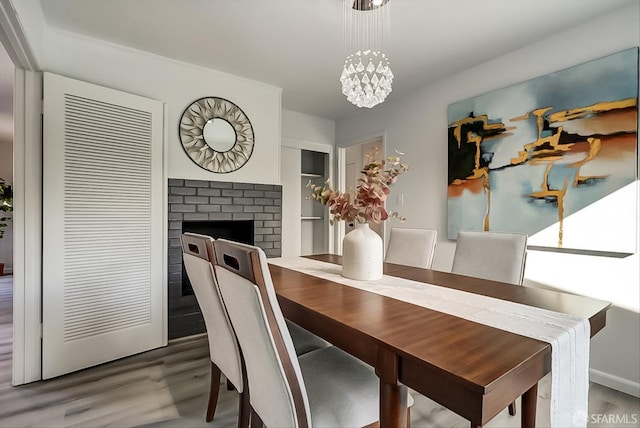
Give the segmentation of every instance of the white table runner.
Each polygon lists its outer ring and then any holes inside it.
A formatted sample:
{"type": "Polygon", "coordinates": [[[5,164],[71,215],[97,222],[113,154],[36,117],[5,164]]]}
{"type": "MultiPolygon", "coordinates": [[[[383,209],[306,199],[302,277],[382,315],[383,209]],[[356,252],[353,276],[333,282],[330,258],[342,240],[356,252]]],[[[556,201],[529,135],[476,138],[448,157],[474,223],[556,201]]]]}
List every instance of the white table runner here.
{"type": "Polygon", "coordinates": [[[551,428],[586,427],[588,416],[588,381],[590,325],[588,320],[569,315],[467,292],[386,275],[379,281],[360,281],[348,279],[341,276],[341,266],[305,258],[277,258],[269,259],[269,263],[342,284],[407,302],[440,312],[546,342],[552,344],[552,380],[550,406],[551,428]]]}

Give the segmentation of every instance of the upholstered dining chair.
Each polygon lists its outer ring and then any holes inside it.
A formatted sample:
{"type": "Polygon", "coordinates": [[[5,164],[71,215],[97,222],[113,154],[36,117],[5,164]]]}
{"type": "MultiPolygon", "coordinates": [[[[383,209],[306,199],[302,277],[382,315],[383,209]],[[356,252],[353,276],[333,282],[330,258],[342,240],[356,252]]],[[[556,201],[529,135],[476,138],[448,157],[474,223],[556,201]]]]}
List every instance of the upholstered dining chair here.
{"type": "Polygon", "coordinates": [[[389,242],[385,258],[385,262],[403,265],[430,269],[432,266],[437,239],[437,230],[429,229],[405,228],[392,228],[390,235],[389,242]]]}
{"type": "Polygon", "coordinates": [[[184,233],[182,237],[183,262],[204,319],[208,336],[211,365],[210,386],[206,417],[207,422],[213,421],[218,399],[221,371],[233,385],[240,394],[238,428],[246,428],[249,423],[250,410],[248,392],[246,388],[243,363],[236,337],[215,283],[215,277],[212,264],[214,260],[213,241],[211,237],[189,233],[184,233]]]}
{"type": "Polygon", "coordinates": [[[215,269],[221,293],[245,359],[252,411],[252,426],[283,427],[349,427],[366,426],[377,421],[379,417],[379,382],[371,367],[334,346],[313,351],[297,358],[278,303],[264,252],[258,248],[219,239],[214,242],[216,258],[215,269]]]}
{"type": "Polygon", "coordinates": [[[526,258],[527,235],[515,233],[459,231],[458,234],[452,269],[452,273],[514,284],[522,285],[524,274],[526,258]]]}
{"type": "MultiPolygon", "coordinates": [[[[185,268],[204,318],[209,341],[211,368],[209,399],[207,408],[206,421],[210,422],[214,418],[219,392],[220,377],[222,372],[240,394],[240,402],[238,423],[239,427],[248,427],[250,412],[248,394],[243,383],[244,378],[243,373],[244,368],[240,351],[235,334],[217,287],[213,266],[214,259],[213,238],[203,235],[192,233],[184,233],[182,237],[183,259],[185,268]]],[[[319,348],[329,347],[329,343],[294,324],[287,322],[287,327],[290,331],[293,338],[297,355],[301,355],[319,348]]]]}
{"type": "MultiPolygon", "coordinates": [[[[518,285],[522,285],[523,281],[526,259],[527,235],[515,233],[459,231],[457,237],[457,241],[452,269],[452,273],[492,280],[518,285]]],[[[515,401],[509,405],[509,414],[513,416],[516,412],[515,401]]]]}

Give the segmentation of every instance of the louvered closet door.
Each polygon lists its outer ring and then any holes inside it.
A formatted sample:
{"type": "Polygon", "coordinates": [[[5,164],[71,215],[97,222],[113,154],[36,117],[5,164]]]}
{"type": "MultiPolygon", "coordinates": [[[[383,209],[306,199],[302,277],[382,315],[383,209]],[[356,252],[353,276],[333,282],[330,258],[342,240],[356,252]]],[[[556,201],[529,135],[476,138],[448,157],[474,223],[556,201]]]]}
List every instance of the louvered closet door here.
{"type": "Polygon", "coordinates": [[[161,102],[46,73],[44,78],[43,175],[43,378],[48,378],[162,346],[166,315],[163,309],[163,291],[166,280],[163,276],[164,187],[162,130],[163,106],[161,102]]]}

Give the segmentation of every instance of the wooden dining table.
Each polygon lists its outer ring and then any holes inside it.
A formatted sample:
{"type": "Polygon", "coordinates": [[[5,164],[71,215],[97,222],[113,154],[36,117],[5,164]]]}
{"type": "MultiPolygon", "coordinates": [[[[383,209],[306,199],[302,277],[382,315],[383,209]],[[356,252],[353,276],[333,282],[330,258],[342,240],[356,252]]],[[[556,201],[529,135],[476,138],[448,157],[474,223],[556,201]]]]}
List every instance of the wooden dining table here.
{"type": "MultiPolygon", "coordinates": [[[[517,398],[522,396],[521,424],[522,428],[535,428],[537,384],[551,369],[551,344],[394,299],[271,264],[270,271],[280,305],[285,317],[374,367],[380,382],[380,427],[407,427],[407,386],[471,421],[471,427],[483,426],[517,398]]],[[[605,326],[607,310],[611,303],[583,296],[486,280],[438,271],[385,263],[384,274],[469,292],[589,319],[592,337],[605,326]]],[[[307,257],[326,262],[340,264],[342,257],[328,254],[307,257]]]]}

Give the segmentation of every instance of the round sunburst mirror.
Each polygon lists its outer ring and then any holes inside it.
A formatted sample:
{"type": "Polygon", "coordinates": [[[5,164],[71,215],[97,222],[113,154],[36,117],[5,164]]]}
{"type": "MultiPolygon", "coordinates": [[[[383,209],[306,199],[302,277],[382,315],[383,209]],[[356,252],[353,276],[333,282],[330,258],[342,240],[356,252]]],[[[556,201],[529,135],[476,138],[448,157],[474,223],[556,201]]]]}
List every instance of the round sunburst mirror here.
{"type": "Polygon", "coordinates": [[[205,97],[195,101],[185,109],[181,117],[179,128],[179,135],[183,148],[192,161],[202,168],[215,173],[228,173],[239,169],[247,163],[253,151],[254,143],[254,132],[250,121],[243,111],[235,104],[225,99],[216,97],[205,97]]]}

